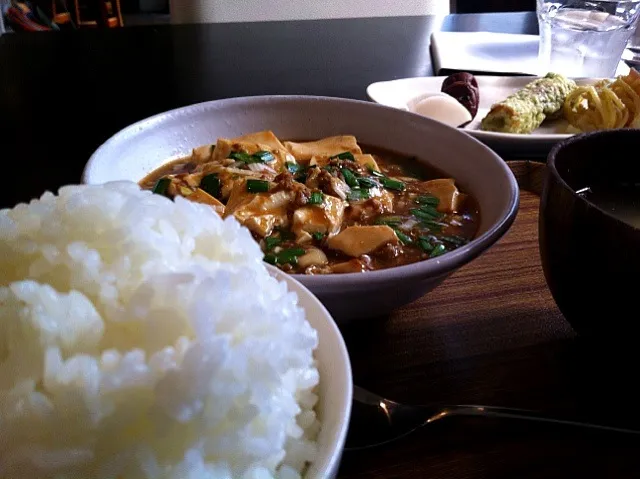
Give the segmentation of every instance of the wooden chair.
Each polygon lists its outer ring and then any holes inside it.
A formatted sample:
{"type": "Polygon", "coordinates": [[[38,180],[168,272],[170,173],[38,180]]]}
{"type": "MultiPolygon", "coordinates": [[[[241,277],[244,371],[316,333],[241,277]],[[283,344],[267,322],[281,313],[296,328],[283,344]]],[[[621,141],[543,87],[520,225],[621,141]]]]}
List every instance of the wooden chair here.
{"type": "Polygon", "coordinates": [[[59,25],[64,25],[70,23],[72,20],[72,15],[65,2],[58,0],[51,0],[51,20],[59,25]]]}
{"type": "MultiPolygon", "coordinates": [[[[121,11],[120,0],[72,0],[73,4],[72,11],[74,15],[74,21],[79,28],[86,27],[93,27],[102,26],[110,28],[122,27],[124,25],[121,11]]],[[[53,0],[54,9],[57,1],[53,0]]]]}

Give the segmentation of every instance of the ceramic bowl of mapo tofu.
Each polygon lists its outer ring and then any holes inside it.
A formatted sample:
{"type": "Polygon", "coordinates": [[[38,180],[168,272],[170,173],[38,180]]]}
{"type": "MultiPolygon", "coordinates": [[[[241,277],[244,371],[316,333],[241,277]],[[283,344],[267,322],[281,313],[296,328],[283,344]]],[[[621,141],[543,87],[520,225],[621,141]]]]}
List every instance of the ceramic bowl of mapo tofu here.
{"type": "Polygon", "coordinates": [[[232,218],[249,230],[264,253],[264,260],[301,281],[323,302],[338,320],[385,314],[424,295],[457,269],[483,252],[506,232],[516,215],[519,189],[511,171],[495,153],[464,133],[424,117],[369,103],[334,98],[281,96],[241,98],[215,101],[173,110],[142,121],[119,132],[96,151],[85,168],[83,180],[88,183],[129,180],[154,193],[174,200],[180,198],[206,205],[225,218],[232,218]]]}

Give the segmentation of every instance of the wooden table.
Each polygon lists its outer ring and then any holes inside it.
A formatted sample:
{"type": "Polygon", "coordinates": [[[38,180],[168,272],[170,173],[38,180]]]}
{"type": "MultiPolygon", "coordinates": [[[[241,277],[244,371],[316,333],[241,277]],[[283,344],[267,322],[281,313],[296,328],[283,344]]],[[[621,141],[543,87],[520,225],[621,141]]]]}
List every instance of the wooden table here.
{"type": "MultiPolygon", "coordinates": [[[[553,414],[630,427],[640,427],[640,414],[630,405],[639,397],[629,379],[634,369],[628,356],[581,343],[556,306],[545,282],[538,250],[538,209],[545,169],[545,164],[525,161],[509,161],[521,187],[521,202],[517,218],[509,232],[489,251],[454,274],[433,292],[390,316],[367,322],[352,323],[343,329],[352,360],[355,383],[389,398],[406,403],[485,404],[545,410],[553,414]]],[[[637,478],[640,472],[634,453],[640,445],[640,438],[621,437],[548,425],[480,419],[453,418],[447,423],[435,424],[387,446],[345,454],[341,471],[344,478],[505,478],[637,478]]]]}
{"type": "MultiPolygon", "coordinates": [[[[533,14],[497,14],[493,15],[454,15],[443,20],[425,17],[218,25],[141,27],[112,30],[1,36],[0,43],[0,154],[6,169],[23,169],[16,181],[10,173],[0,190],[0,207],[10,206],[79,179],[84,163],[97,146],[120,128],[155,113],[194,102],[233,96],[288,93],[328,95],[365,99],[365,86],[374,81],[432,74],[428,50],[430,34],[434,29],[536,33],[536,20],[533,14]]],[[[519,216],[508,234],[485,254],[453,275],[432,293],[391,316],[353,323],[344,327],[356,383],[390,398],[413,403],[439,402],[491,404],[540,409],[640,428],[634,351],[618,351],[581,343],[555,306],[542,275],[537,244],[537,219],[541,166],[533,163],[513,164],[523,187],[519,216]]],[[[340,476],[346,478],[514,479],[535,478],[640,478],[639,440],[562,428],[501,421],[451,419],[380,449],[345,454],[340,476]]]]}

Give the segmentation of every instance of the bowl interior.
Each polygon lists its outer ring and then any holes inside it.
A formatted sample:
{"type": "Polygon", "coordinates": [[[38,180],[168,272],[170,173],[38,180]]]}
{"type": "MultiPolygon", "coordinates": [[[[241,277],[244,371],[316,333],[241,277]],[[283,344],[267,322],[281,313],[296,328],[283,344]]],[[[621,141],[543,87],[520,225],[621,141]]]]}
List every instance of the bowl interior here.
{"type": "Polygon", "coordinates": [[[100,183],[117,180],[138,181],[154,169],[172,159],[189,154],[193,147],[214,142],[219,137],[233,137],[252,132],[269,129],[282,139],[310,140],[340,134],[354,134],[360,143],[388,149],[426,162],[453,177],[462,188],[476,198],[481,208],[480,235],[489,231],[508,216],[517,205],[518,191],[514,177],[501,159],[481,143],[458,130],[421,116],[371,103],[334,98],[289,96],[270,96],[228,99],[194,105],[160,114],[132,125],[115,135],[96,151],[86,166],[83,176],[84,183],[100,183]]]}
{"type": "Polygon", "coordinates": [[[627,226],[640,227],[640,163],[631,158],[636,154],[640,140],[640,130],[616,130],[583,135],[571,139],[558,146],[550,155],[549,166],[565,185],[585,201],[605,215],[616,220],[625,219],[627,226]]]}
{"type": "Polygon", "coordinates": [[[345,343],[337,326],[323,305],[303,286],[290,276],[271,266],[267,265],[271,275],[287,283],[288,290],[295,292],[310,324],[317,330],[319,337],[319,346],[315,353],[321,378],[318,411],[322,425],[318,438],[318,458],[312,465],[308,473],[309,477],[332,477],[337,471],[349,424],[352,396],[352,378],[349,358],[345,343]]]}

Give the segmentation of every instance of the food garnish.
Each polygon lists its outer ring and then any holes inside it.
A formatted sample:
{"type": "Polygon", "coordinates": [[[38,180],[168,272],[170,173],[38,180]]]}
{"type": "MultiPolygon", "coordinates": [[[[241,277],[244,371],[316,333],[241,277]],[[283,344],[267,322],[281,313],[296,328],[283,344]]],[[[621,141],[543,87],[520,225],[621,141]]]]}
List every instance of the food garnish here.
{"type": "Polygon", "coordinates": [[[477,81],[472,74],[465,72],[460,72],[449,76],[444,81],[442,85],[441,91],[454,98],[467,109],[470,114],[472,120],[477,115],[480,99],[480,94],[477,81]]]}
{"type": "Polygon", "coordinates": [[[564,103],[564,115],[572,128],[579,132],[585,132],[599,130],[623,128],[640,128],[640,74],[633,68],[628,75],[619,77],[613,81],[604,80],[593,85],[581,86],[575,89],[566,99],[564,103]]]}
{"type": "Polygon", "coordinates": [[[493,105],[489,113],[482,121],[481,126],[482,130],[509,133],[516,133],[525,134],[530,133],[541,125],[544,120],[556,118],[562,114],[562,109],[566,98],[576,87],[575,82],[559,74],[549,73],[544,77],[535,80],[508,97],[503,101],[493,105]]]}
{"type": "Polygon", "coordinates": [[[364,152],[354,136],[344,135],[307,142],[280,141],[272,132],[266,131],[231,139],[219,138],[213,151],[207,146],[194,149],[194,154],[163,166],[141,181],[142,186],[171,198],[178,196],[211,206],[222,218],[232,216],[248,229],[261,247],[266,261],[289,273],[312,274],[363,272],[411,264],[455,249],[473,239],[479,220],[478,205],[471,196],[460,193],[453,179],[447,178],[413,158],[374,148],[364,152]]]}

